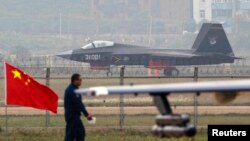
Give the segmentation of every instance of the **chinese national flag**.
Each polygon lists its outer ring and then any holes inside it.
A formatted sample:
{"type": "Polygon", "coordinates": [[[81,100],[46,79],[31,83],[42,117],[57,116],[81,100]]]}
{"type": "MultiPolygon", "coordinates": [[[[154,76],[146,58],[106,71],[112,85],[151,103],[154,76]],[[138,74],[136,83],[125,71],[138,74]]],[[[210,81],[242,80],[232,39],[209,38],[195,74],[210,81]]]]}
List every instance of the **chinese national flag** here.
{"type": "Polygon", "coordinates": [[[17,105],[30,107],[47,110],[54,112],[52,113],[57,113],[58,101],[58,97],[56,93],[52,90],[46,86],[39,83],[27,74],[19,69],[6,63],[5,62],[5,67],[6,93],[6,104],[9,105],[17,105]]]}

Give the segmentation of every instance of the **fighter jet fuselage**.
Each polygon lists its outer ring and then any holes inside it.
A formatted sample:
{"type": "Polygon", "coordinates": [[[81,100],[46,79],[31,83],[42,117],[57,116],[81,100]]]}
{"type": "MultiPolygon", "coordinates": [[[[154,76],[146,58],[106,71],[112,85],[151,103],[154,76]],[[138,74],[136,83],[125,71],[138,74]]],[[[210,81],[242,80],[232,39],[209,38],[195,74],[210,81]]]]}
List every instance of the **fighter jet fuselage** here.
{"type": "Polygon", "coordinates": [[[152,47],[141,46],[125,44],[117,43],[109,41],[95,41],[86,45],[82,48],[65,52],[58,54],[60,57],[76,61],[82,62],[89,63],[92,69],[103,70],[110,70],[110,66],[115,65],[141,65],[151,69],[164,70],[164,75],[178,75],[179,73],[175,66],[196,65],[207,65],[227,63],[233,63],[236,58],[235,56],[221,24],[211,24],[207,23],[202,26],[201,30],[196,39],[192,49],[187,50],[181,49],[160,49],[152,47]]]}

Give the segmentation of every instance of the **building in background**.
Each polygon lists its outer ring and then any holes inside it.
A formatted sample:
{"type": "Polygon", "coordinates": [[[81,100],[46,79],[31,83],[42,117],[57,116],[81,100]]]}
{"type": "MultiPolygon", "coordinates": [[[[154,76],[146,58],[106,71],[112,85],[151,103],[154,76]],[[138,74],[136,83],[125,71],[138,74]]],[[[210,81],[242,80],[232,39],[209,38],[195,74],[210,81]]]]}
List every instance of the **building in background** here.
{"type": "Polygon", "coordinates": [[[235,26],[235,22],[238,9],[238,6],[239,0],[193,0],[194,8],[193,7],[194,19],[196,23],[196,24],[200,24],[204,22],[218,22],[223,24],[227,31],[231,31],[233,30],[235,26]]]}
{"type": "Polygon", "coordinates": [[[250,0],[239,0],[238,4],[237,2],[238,10],[236,14],[240,20],[245,21],[250,21],[250,0]]]}
{"type": "Polygon", "coordinates": [[[203,21],[224,22],[232,22],[232,18],[233,19],[237,9],[237,0],[193,0],[194,8],[193,7],[194,14],[194,18],[196,22],[196,23],[205,22],[203,21]]]}
{"type": "Polygon", "coordinates": [[[211,4],[212,10],[212,20],[215,22],[219,22],[224,23],[224,26],[233,27],[234,25],[235,16],[238,8],[237,9],[237,4],[238,0],[212,0],[212,6],[211,4]]]}
{"type": "Polygon", "coordinates": [[[193,0],[193,16],[196,23],[199,24],[205,22],[218,22],[223,23],[225,28],[230,29],[236,31],[240,28],[239,24],[241,24],[247,21],[250,21],[250,0],[193,0]]]}
{"type": "Polygon", "coordinates": [[[210,22],[212,19],[212,5],[211,7],[212,3],[211,4],[212,0],[193,0],[193,17],[195,21],[197,24],[203,22],[208,21],[206,22],[210,22]]]}

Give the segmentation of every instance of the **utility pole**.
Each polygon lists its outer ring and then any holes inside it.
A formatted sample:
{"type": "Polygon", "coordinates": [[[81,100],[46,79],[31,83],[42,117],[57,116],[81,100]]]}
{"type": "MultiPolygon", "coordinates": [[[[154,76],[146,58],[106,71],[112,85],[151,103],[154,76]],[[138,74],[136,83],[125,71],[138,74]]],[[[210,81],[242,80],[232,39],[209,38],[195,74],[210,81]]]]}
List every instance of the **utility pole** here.
{"type": "MultiPolygon", "coordinates": [[[[124,124],[124,95],[122,94],[120,94],[120,101],[119,105],[120,109],[119,124],[120,131],[121,129],[122,131],[124,124]]],[[[120,75],[120,85],[124,85],[124,74],[125,66],[123,66],[122,68],[121,66],[120,75]]]]}
{"type": "Polygon", "coordinates": [[[62,16],[60,12],[59,17],[59,37],[61,41],[62,29],[62,16]]]}
{"type": "MultiPolygon", "coordinates": [[[[198,97],[200,94],[198,91],[194,96],[194,126],[197,127],[198,121],[198,97]]],[[[194,70],[194,82],[198,82],[198,67],[195,67],[194,70]]]]}
{"type": "Polygon", "coordinates": [[[152,29],[153,19],[152,15],[150,15],[150,16],[150,20],[148,30],[148,41],[149,47],[151,44],[152,29]]]}
{"type": "Polygon", "coordinates": [[[233,8],[232,13],[233,13],[232,17],[234,22],[234,32],[237,33],[238,32],[239,22],[239,10],[240,6],[239,8],[240,2],[239,0],[233,0],[233,8]]]}
{"type": "MultiPolygon", "coordinates": [[[[50,69],[48,66],[46,69],[46,86],[49,86],[50,84],[50,69]]],[[[46,110],[45,116],[46,114],[46,118],[45,121],[46,119],[45,126],[48,127],[50,126],[50,115],[49,111],[46,110]]]]}

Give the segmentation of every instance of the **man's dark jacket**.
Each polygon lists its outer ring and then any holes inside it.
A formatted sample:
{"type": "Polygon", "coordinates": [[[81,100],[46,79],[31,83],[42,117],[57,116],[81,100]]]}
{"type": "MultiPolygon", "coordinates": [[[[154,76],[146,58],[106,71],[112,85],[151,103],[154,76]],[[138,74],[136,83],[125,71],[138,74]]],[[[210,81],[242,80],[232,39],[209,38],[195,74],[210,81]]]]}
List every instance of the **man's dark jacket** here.
{"type": "Polygon", "coordinates": [[[65,113],[65,117],[66,121],[71,119],[72,117],[76,116],[80,116],[81,114],[81,112],[87,117],[89,114],[86,109],[84,104],[82,102],[82,98],[80,94],[76,94],[75,91],[75,90],[79,88],[77,87],[72,84],[70,84],[65,91],[64,102],[65,113]]]}

